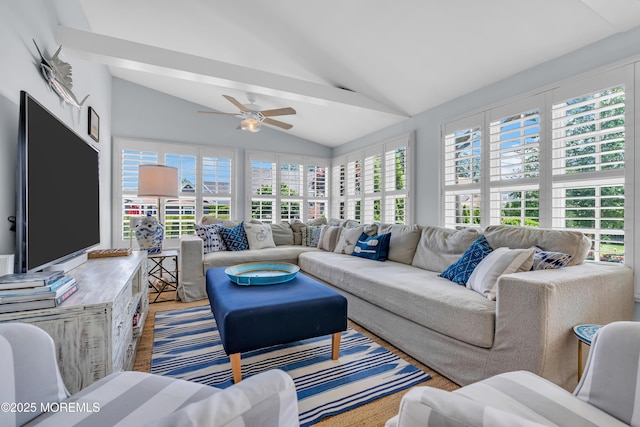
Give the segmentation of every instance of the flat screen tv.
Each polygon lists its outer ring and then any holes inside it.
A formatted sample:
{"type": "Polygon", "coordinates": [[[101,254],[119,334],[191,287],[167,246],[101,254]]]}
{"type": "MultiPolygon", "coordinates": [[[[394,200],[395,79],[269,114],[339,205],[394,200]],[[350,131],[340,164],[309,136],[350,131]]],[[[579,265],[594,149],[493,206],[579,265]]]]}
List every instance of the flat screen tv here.
{"type": "Polygon", "coordinates": [[[21,91],[17,160],[16,229],[15,272],[39,271],[51,265],[84,253],[87,249],[100,243],[99,190],[99,152],[27,93],[21,91]]]}

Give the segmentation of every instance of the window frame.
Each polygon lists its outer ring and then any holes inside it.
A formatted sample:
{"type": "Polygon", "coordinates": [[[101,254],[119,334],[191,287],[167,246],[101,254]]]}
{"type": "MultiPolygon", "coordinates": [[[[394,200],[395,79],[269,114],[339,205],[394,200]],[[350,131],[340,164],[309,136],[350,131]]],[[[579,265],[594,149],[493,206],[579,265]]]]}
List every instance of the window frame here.
{"type": "MultiPolygon", "coordinates": [[[[237,150],[191,144],[186,144],[115,137],[113,141],[113,154],[112,205],[112,241],[114,247],[130,247],[135,245],[135,239],[124,239],[124,220],[123,201],[126,196],[137,197],[132,191],[123,191],[122,179],[123,169],[122,158],[124,150],[131,150],[157,153],[157,164],[166,164],[166,154],[182,156],[196,156],[196,178],[195,191],[180,192],[178,198],[178,204],[169,204],[169,206],[182,206],[184,201],[195,199],[195,214],[194,223],[198,222],[203,215],[204,207],[204,199],[211,198],[211,193],[204,193],[203,188],[203,159],[208,157],[229,158],[231,163],[229,194],[225,194],[220,197],[230,199],[230,205],[231,217],[237,210],[237,195],[236,186],[238,169],[236,161],[237,157],[237,150]]],[[[167,249],[175,249],[179,247],[179,235],[169,239],[165,233],[163,247],[167,249]]],[[[165,210],[166,218],[167,200],[160,200],[160,208],[165,210]]]]}
{"type": "Polygon", "coordinates": [[[272,202],[271,220],[261,219],[265,222],[278,223],[295,219],[305,222],[309,220],[309,203],[325,203],[325,216],[330,212],[331,204],[331,189],[330,174],[331,162],[330,158],[298,156],[278,153],[258,151],[247,151],[245,165],[246,170],[245,191],[245,218],[253,219],[253,200],[259,200],[272,202]],[[267,162],[275,165],[276,177],[271,179],[275,188],[270,195],[253,195],[252,162],[267,162]],[[281,194],[281,184],[285,181],[281,167],[287,164],[297,165],[301,166],[300,184],[303,194],[290,196],[281,194]],[[309,167],[325,167],[325,196],[310,195],[309,183],[309,167]],[[300,213],[299,218],[292,217],[282,218],[282,207],[283,203],[300,203],[300,213]]]}
{"type": "MultiPolygon", "coordinates": [[[[455,192],[478,191],[481,202],[481,221],[474,226],[481,228],[501,222],[501,217],[491,213],[496,209],[495,193],[501,190],[523,190],[537,185],[539,193],[539,228],[571,230],[565,223],[559,224],[554,215],[558,205],[553,196],[561,186],[579,182],[592,183],[596,175],[605,180],[625,186],[624,221],[625,264],[634,265],[634,237],[637,232],[632,222],[634,199],[633,191],[634,181],[634,133],[635,123],[633,115],[635,101],[634,96],[634,65],[627,64],[586,77],[575,79],[504,102],[495,104],[461,117],[445,121],[441,125],[441,195],[440,212],[442,225],[446,227],[469,226],[455,222],[449,209],[450,199],[455,192]],[[553,106],[558,103],[605,90],[617,86],[623,86],[625,95],[625,168],[603,171],[584,178],[578,175],[554,175],[553,165],[560,160],[554,156],[553,122],[553,106]],[[539,112],[539,177],[510,181],[491,180],[491,123],[506,117],[534,109],[537,105],[539,112]],[[460,130],[478,125],[481,133],[481,172],[479,185],[447,185],[447,174],[451,174],[451,165],[447,163],[447,137],[460,130]]],[[[606,229],[599,229],[596,234],[609,234],[606,229]]]]}
{"type": "Polygon", "coordinates": [[[412,195],[414,155],[414,132],[368,146],[362,150],[354,151],[332,159],[331,173],[333,184],[331,194],[332,204],[331,217],[342,219],[356,219],[363,223],[370,223],[376,221],[367,210],[373,207],[374,201],[378,201],[380,212],[380,221],[384,223],[395,223],[395,210],[388,207],[396,202],[396,198],[404,198],[404,224],[412,224],[414,216],[412,195]],[[405,177],[404,189],[392,189],[388,188],[390,170],[396,170],[388,165],[388,154],[404,147],[405,168],[404,179],[405,177]],[[380,187],[379,191],[373,191],[373,182],[375,173],[379,172],[380,187]],[[378,172],[372,162],[367,160],[379,156],[380,161],[378,172]]]}

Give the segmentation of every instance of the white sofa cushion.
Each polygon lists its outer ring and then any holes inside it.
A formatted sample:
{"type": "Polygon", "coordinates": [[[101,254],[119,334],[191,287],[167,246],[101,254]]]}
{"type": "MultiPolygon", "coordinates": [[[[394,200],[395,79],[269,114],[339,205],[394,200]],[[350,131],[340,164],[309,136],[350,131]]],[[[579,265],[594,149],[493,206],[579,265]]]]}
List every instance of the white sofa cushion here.
{"type": "Polygon", "coordinates": [[[301,270],[375,305],[439,333],[479,347],[490,348],[493,343],[495,327],[495,301],[491,301],[479,294],[443,278],[438,277],[436,273],[393,261],[377,262],[368,259],[321,251],[301,255],[298,260],[301,270]]]}
{"type": "Polygon", "coordinates": [[[285,245],[294,245],[294,236],[293,231],[291,226],[288,222],[284,221],[278,224],[270,224],[271,228],[274,242],[276,246],[285,245]]]}
{"type": "Polygon", "coordinates": [[[351,255],[357,243],[359,238],[364,231],[365,226],[358,226],[356,227],[343,229],[340,234],[338,240],[334,249],[334,252],[344,254],[351,255]]]}
{"type": "Polygon", "coordinates": [[[421,237],[417,245],[416,251],[411,265],[427,270],[437,272],[441,272],[460,258],[465,251],[481,234],[478,229],[472,228],[457,230],[440,227],[429,226],[422,228],[421,237]]]}
{"type": "Polygon", "coordinates": [[[569,266],[583,263],[591,247],[591,240],[581,232],[568,231],[564,230],[555,230],[526,227],[496,225],[489,226],[484,230],[484,234],[492,248],[507,247],[514,249],[524,249],[536,246],[546,251],[561,252],[570,255],[572,259],[566,264],[569,266]]]}
{"type": "Polygon", "coordinates": [[[389,248],[388,260],[399,262],[406,264],[411,264],[413,260],[418,242],[421,236],[421,227],[416,224],[409,225],[393,224],[384,224],[380,226],[380,234],[391,233],[391,236],[389,248]]]}
{"type": "Polygon", "coordinates": [[[310,251],[318,251],[318,249],[299,245],[284,245],[271,248],[267,248],[259,250],[237,251],[225,251],[205,254],[200,267],[205,274],[208,268],[228,266],[249,262],[284,262],[297,264],[299,254],[310,251]]]}

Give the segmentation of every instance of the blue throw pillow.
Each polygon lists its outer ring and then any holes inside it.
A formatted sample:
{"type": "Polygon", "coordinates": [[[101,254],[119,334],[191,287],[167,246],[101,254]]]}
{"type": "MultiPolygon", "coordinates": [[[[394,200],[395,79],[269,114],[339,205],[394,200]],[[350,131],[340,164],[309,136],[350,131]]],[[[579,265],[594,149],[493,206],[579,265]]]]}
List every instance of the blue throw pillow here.
{"type": "Polygon", "coordinates": [[[218,227],[218,231],[222,238],[224,242],[227,249],[231,251],[240,251],[249,250],[249,245],[244,226],[243,222],[242,222],[236,226],[229,228],[222,227],[218,227]]]}
{"type": "Polygon", "coordinates": [[[386,261],[388,254],[391,233],[374,236],[369,236],[365,233],[362,233],[351,255],[380,261],[386,261]]]}
{"type": "Polygon", "coordinates": [[[450,280],[460,285],[465,286],[476,266],[494,249],[489,244],[485,237],[481,236],[472,243],[463,254],[459,260],[449,266],[446,270],[439,274],[439,276],[450,280]]]}

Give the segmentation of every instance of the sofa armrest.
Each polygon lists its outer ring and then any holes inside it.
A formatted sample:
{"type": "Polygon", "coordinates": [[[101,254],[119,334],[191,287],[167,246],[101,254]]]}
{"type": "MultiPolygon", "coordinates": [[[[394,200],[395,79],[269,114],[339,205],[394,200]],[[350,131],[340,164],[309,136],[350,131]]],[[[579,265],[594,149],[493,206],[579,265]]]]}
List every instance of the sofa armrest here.
{"type": "Polygon", "coordinates": [[[179,276],[179,280],[177,292],[179,299],[185,302],[200,300],[207,298],[205,285],[204,264],[204,243],[202,239],[195,235],[183,235],[180,237],[179,276]]]}
{"type": "Polygon", "coordinates": [[[61,377],[56,360],[56,349],[53,339],[43,330],[31,324],[12,322],[0,324],[0,394],[0,401],[10,404],[24,405],[24,410],[14,408],[0,411],[0,425],[23,425],[37,417],[43,412],[43,408],[46,404],[59,402],[67,398],[68,393],[61,377]]]}
{"type": "Polygon", "coordinates": [[[486,376],[505,371],[525,369],[536,373],[568,390],[572,390],[577,385],[577,344],[572,329],[575,325],[587,323],[604,324],[621,320],[632,320],[634,304],[633,291],[633,271],[627,266],[587,263],[554,270],[534,271],[504,275],[499,278],[497,284],[496,329],[492,356],[487,368],[486,376]],[[514,366],[505,366],[507,359],[514,366]]]}
{"type": "Polygon", "coordinates": [[[299,422],[296,390],[293,381],[290,376],[283,371],[274,369],[248,378],[226,389],[207,398],[188,405],[170,415],[148,424],[147,427],[227,426],[232,425],[255,426],[275,426],[292,427],[299,426],[299,422]]]}
{"type": "Polygon", "coordinates": [[[516,426],[529,427],[542,427],[542,424],[526,419],[520,416],[471,399],[462,395],[426,386],[413,388],[403,396],[400,405],[399,414],[386,422],[385,427],[424,427],[449,425],[462,426],[483,426],[506,427],[516,426]]]}

